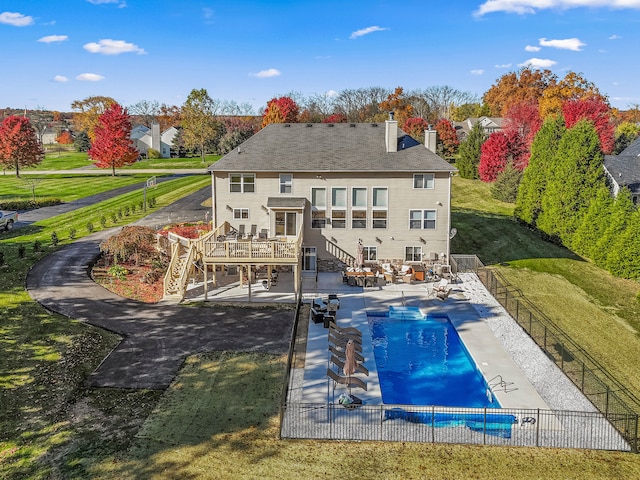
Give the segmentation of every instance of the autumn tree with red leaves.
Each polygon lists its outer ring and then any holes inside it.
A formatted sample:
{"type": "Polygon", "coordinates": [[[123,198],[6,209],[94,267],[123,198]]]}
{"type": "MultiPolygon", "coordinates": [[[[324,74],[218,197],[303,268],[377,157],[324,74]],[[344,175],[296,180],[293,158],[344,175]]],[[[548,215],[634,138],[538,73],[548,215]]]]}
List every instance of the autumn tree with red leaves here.
{"type": "Polygon", "coordinates": [[[406,120],[412,117],[413,111],[413,107],[409,102],[409,101],[403,94],[403,87],[397,87],[394,92],[388,95],[386,100],[380,102],[379,109],[384,112],[393,112],[395,117],[399,124],[404,124],[406,120]]]}
{"type": "Polygon", "coordinates": [[[600,141],[602,150],[604,154],[610,154],[613,150],[615,142],[615,127],[612,121],[610,107],[602,100],[598,98],[585,98],[587,99],[573,100],[566,101],[563,105],[562,110],[567,129],[571,128],[582,119],[586,119],[594,125],[600,141]]]}
{"type": "Polygon", "coordinates": [[[496,132],[492,133],[482,145],[481,150],[480,160],[478,168],[480,179],[485,182],[493,182],[510,162],[518,171],[523,171],[526,166],[526,162],[528,159],[528,150],[524,144],[521,137],[513,129],[508,131],[496,132]]]}
{"type": "Polygon", "coordinates": [[[116,172],[116,167],[120,167],[134,163],[140,153],[135,148],[130,138],[131,126],[131,120],[126,108],[124,110],[119,104],[115,103],[110,105],[104,113],[99,116],[98,123],[95,128],[95,139],[88,153],[89,157],[98,168],[112,168],[112,175],[115,176],[116,172]]]}
{"type": "Polygon", "coordinates": [[[347,122],[347,118],[344,114],[338,113],[334,113],[322,121],[322,123],[345,123],[347,122]]]}
{"type": "Polygon", "coordinates": [[[408,118],[404,123],[401,129],[412,137],[423,142],[424,138],[424,132],[428,129],[428,125],[427,121],[422,118],[412,117],[414,118],[408,118]]]}
{"type": "Polygon", "coordinates": [[[263,117],[262,128],[272,123],[295,123],[297,122],[300,109],[294,100],[289,97],[272,98],[267,104],[267,106],[263,113],[263,117]]]}
{"type": "Polygon", "coordinates": [[[20,167],[28,167],[40,164],[45,153],[37,138],[36,132],[31,125],[29,119],[25,117],[9,116],[4,119],[0,125],[0,162],[7,168],[15,168],[17,177],[20,177],[20,167]]]}
{"type": "Polygon", "coordinates": [[[458,149],[459,143],[455,129],[453,126],[452,122],[446,119],[442,119],[437,122],[435,129],[437,133],[438,145],[442,155],[446,158],[450,158],[454,156],[458,149]]]}
{"type": "Polygon", "coordinates": [[[542,120],[539,114],[539,109],[537,103],[533,102],[515,104],[510,107],[505,118],[504,127],[505,130],[513,130],[519,134],[527,149],[529,149],[537,133],[542,125],[542,120]]]}

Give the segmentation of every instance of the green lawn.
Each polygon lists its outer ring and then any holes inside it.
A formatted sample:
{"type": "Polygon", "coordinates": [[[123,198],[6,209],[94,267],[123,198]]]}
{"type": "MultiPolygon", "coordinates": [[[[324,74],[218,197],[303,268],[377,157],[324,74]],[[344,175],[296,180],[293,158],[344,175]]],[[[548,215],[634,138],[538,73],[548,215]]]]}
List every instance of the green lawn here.
{"type": "MultiPolygon", "coordinates": [[[[68,225],[74,225],[80,235],[86,234],[87,216],[59,217],[0,238],[0,251],[6,252],[9,265],[0,269],[0,464],[0,479],[62,478],[165,479],[183,478],[294,479],[320,478],[449,479],[589,479],[640,478],[640,456],[616,452],[399,443],[278,440],[278,413],[285,358],[253,353],[239,354],[213,352],[189,358],[175,381],[166,392],[87,389],[82,382],[118,339],[112,335],[50,313],[31,300],[24,290],[24,278],[30,265],[43,253],[33,252],[33,243],[39,239],[47,249],[51,231],[65,232],[68,225]],[[17,258],[18,245],[26,246],[26,259],[17,258]]],[[[545,242],[510,218],[512,206],[491,200],[486,184],[454,178],[453,226],[459,230],[451,245],[453,253],[477,253],[483,261],[498,268],[546,313],[551,316],[621,378],[638,387],[638,364],[636,283],[616,279],[564,249],[545,242]]],[[[191,177],[157,187],[158,207],[204,185],[208,178],[191,177]]],[[[98,227],[100,216],[136,201],[136,196],[127,196],[85,211],[98,227]]],[[[136,212],[122,222],[132,221],[142,213],[136,212]]]]}
{"type": "Polygon", "coordinates": [[[37,170],[66,170],[92,166],[92,162],[89,160],[86,152],[63,151],[61,152],[50,152],[46,154],[44,160],[39,165],[34,168],[37,170]]]}
{"type": "Polygon", "coordinates": [[[142,160],[137,162],[132,165],[125,167],[126,170],[145,169],[199,169],[206,168],[217,161],[222,156],[218,155],[206,155],[204,163],[200,157],[179,158],[153,159],[142,160]]]}

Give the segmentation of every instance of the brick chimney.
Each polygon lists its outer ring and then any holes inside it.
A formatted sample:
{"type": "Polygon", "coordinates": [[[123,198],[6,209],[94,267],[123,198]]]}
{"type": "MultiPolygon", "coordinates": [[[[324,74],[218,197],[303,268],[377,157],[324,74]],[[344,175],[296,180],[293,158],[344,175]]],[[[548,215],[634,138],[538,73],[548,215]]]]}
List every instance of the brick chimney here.
{"type": "Polygon", "coordinates": [[[397,121],[394,120],[394,115],[391,111],[389,115],[389,120],[385,121],[385,136],[386,152],[390,153],[397,152],[398,130],[398,126],[397,121]]]}

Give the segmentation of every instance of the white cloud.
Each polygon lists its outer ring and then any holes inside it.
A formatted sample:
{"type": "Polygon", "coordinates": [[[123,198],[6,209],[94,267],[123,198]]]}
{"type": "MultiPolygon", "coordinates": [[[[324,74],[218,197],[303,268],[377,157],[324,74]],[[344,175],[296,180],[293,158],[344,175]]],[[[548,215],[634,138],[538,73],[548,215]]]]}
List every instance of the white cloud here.
{"type": "Polygon", "coordinates": [[[208,24],[215,23],[215,12],[212,8],[204,7],[202,9],[202,13],[206,23],[208,24]]]}
{"type": "Polygon", "coordinates": [[[282,74],[279,70],[272,68],[269,69],[260,71],[260,72],[248,74],[251,76],[259,78],[269,78],[279,76],[282,74]]]}
{"type": "Polygon", "coordinates": [[[0,15],[0,23],[19,27],[26,26],[30,25],[34,23],[33,17],[24,15],[20,13],[14,12],[2,12],[0,15]]]}
{"type": "Polygon", "coordinates": [[[54,75],[53,81],[60,83],[68,82],[70,80],[66,77],[61,75],[56,75],[55,77],[54,75]]]}
{"type": "Polygon", "coordinates": [[[76,75],[76,80],[82,81],[86,81],[95,82],[103,80],[105,77],[102,76],[98,74],[90,73],[84,73],[77,76],[76,75]]]}
{"type": "Polygon", "coordinates": [[[506,63],[508,64],[497,64],[496,63],[495,68],[502,69],[506,69],[511,67],[513,65],[510,63],[506,63]]]}
{"type": "Polygon", "coordinates": [[[350,35],[350,39],[355,39],[362,36],[372,33],[380,31],[384,31],[388,30],[388,28],[384,28],[377,26],[373,26],[358,30],[354,32],[350,35]]]}
{"type": "Polygon", "coordinates": [[[614,34],[607,38],[610,40],[617,40],[622,38],[621,36],[614,34]]]}
{"type": "Polygon", "coordinates": [[[482,75],[484,74],[484,70],[480,69],[475,69],[470,71],[470,73],[473,75],[482,75]]]}
{"type": "Polygon", "coordinates": [[[48,35],[50,36],[46,36],[39,39],[38,42],[46,43],[50,43],[66,41],[69,37],[66,35],[48,35]]]}
{"type": "Polygon", "coordinates": [[[528,52],[537,52],[541,50],[541,47],[537,46],[526,45],[524,49],[528,52]]]}
{"type": "Polygon", "coordinates": [[[548,59],[531,58],[520,64],[518,66],[524,67],[525,66],[531,66],[535,68],[548,68],[556,64],[558,62],[548,59]]]}
{"type": "Polygon", "coordinates": [[[480,16],[488,13],[499,12],[503,12],[521,14],[534,14],[538,11],[546,9],[568,9],[584,7],[589,7],[593,8],[602,7],[606,7],[616,9],[640,9],[640,0],[486,0],[478,9],[474,14],[480,16]]]}
{"type": "Polygon", "coordinates": [[[540,38],[539,42],[541,46],[546,47],[576,51],[581,51],[586,44],[577,38],[559,39],[552,40],[548,40],[545,38],[540,38]]]}
{"type": "Polygon", "coordinates": [[[88,43],[83,46],[84,49],[92,53],[97,53],[107,55],[118,55],[124,53],[132,53],[145,54],[146,52],[141,48],[134,44],[120,40],[102,39],[98,43],[94,42],[88,43]]]}

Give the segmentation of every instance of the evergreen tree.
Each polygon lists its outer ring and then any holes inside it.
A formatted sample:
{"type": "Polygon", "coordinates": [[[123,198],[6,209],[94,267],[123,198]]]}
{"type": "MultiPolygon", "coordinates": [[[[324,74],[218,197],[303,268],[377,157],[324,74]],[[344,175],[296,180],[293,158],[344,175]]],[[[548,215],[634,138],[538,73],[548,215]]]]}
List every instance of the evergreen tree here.
{"type": "Polygon", "coordinates": [[[517,195],[515,213],[516,217],[529,224],[535,226],[542,207],[541,200],[545,192],[548,179],[553,165],[552,160],[555,155],[561,138],[565,131],[564,121],[561,116],[547,118],[535,137],[531,146],[531,154],[528,165],[524,171],[517,195]]]}
{"type": "Polygon", "coordinates": [[[627,226],[624,232],[619,235],[613,244],[607,260],[609,271],[613,274],[625,278],[640,279],[640,211],[634,208],[634,211],[628,215],[627,226]]]}
{"type": "Polygon", "coordinates": [[[82,131],[76,135],[74,141],[74,147],[77,152],[87,152],[91,147],[91,142],[89,137],[86,131],[82,131]]]}
{"type": "Polygon", "coordinates": [[[478,121],[473,127],[467,138],[459,147],[459,158],[456,163],[461,178],[474,179],[479,179],[478,165],[480,160],[481,150],[481,146],[487,137],[481,124],[478,121]]]}
{"type": "Polygon", "coordinates": [[[605,184],[599,188],[595,197],[591,200],[587,212],[583,218],[581,225],[577,229],[573,239],[572,248],[576,253],[594,260],[598,253],[598,242],[603,236],[609,224],[609,220],[614,202],[609,189],[605,184]]]}
{"type": "Polygon", "coordinates": [[[515,167],[512,162],[509,162],[502,171],[497,176],[495,182],[491,185],[490,190],[493,198],[505,202],[514,203],[516,199],[519,184],[522,178],[522,172],[515,167]]]}
{"type": "Polygon", "coordinates": [[[571,246],[573,235],[582,221],[583,217],[586,213],[590,200],[596,196],[596,192],[604,183],[603,163],[604,159],[597,133],[592,123],[586,120],[581,120],[563,135],[553,162],[553,167],[549,176],[546,190],[542,198],[542,209],[537,221],[537,226],[548,235],[558,237],[565,246],[571,246]]]}
{"type": "Polygon", "coordinates": [[[610,271],[615,266],[616,260],[616,252],[617,247],[614,247],[617,241],[627,228],[630,217],[635,208],[631,198],[631,194],[628,188],[622,188],[618,193],[616,198],[610,210],[610,214],[605,218],[605,227],[602,234],[596,243],[592,258],[597,265],[610,271]]]}

